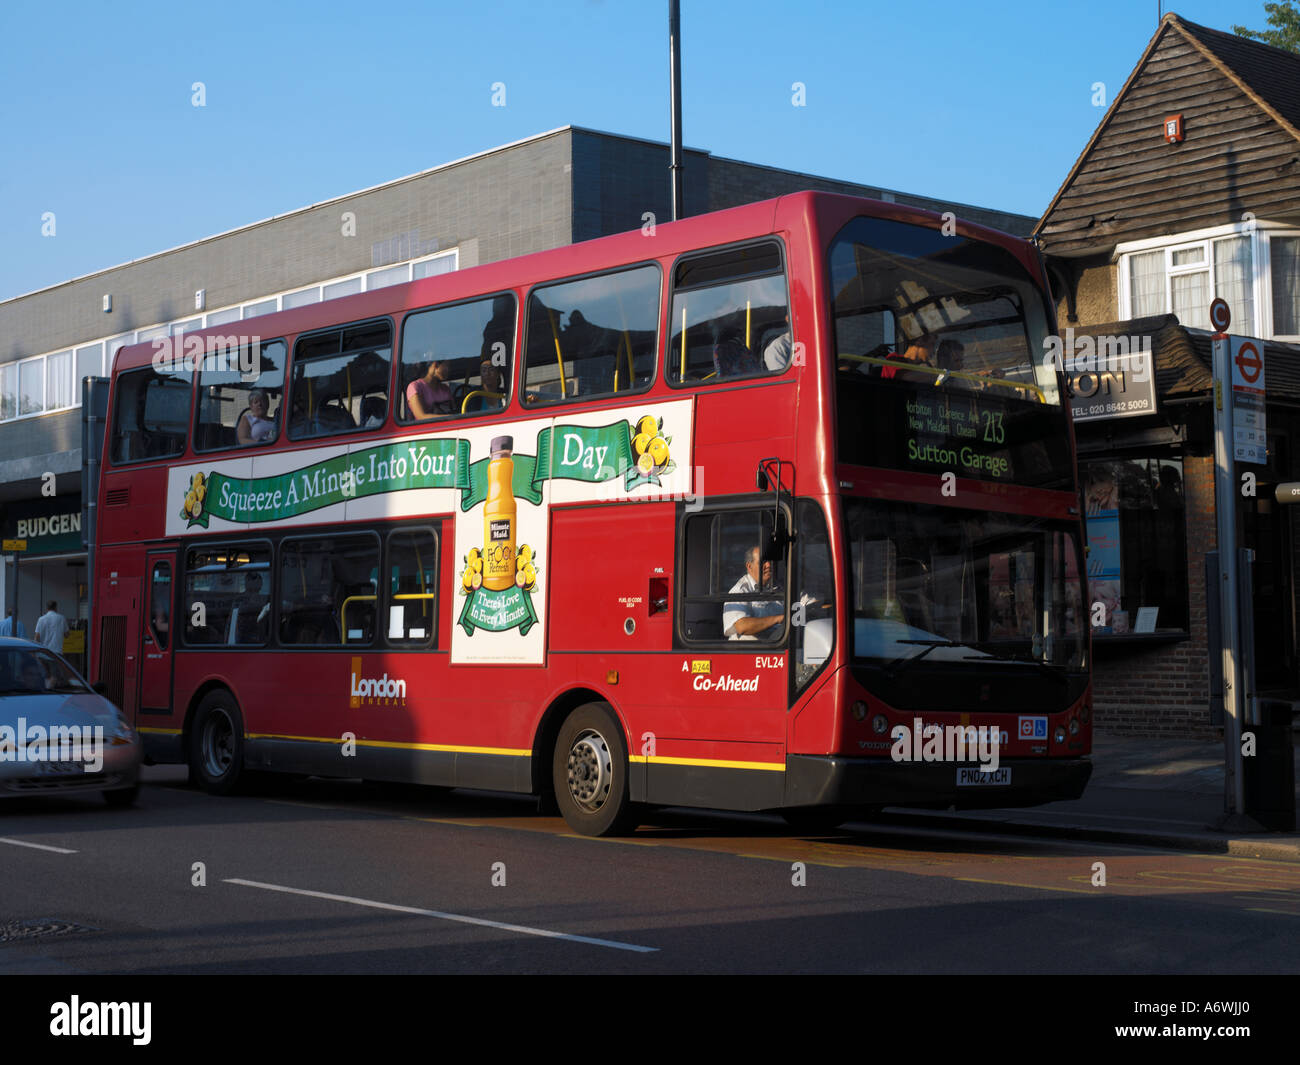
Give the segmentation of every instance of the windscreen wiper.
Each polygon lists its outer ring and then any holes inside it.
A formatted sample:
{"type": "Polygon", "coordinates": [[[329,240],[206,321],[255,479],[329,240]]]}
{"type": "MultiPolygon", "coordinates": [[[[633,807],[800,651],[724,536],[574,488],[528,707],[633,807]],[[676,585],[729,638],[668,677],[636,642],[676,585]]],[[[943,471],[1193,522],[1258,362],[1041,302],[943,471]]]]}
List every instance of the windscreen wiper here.
{"type": "Polygon", "coordinates": [[[1069,685],[1065,670],[1060,667],[1054,666],[1027,653],[995,655],[986,652],[977,656],[965,656],[965,660],[987,661],[991,659],[995,661],[1014,661],[1034,665],[1064,685],[1069,685]]]}
{"type": "Polygon", "coordinates": [[[887,664],[884,668],[891,676],[923,658],[937,647],[955,647],[964,645],[957,642],[945,639],[937,639],[933,640],[896,640],[895,643],[904,644],[918,645],[924,648],[919,654],[911,656],[900,656],[887,664]]]}

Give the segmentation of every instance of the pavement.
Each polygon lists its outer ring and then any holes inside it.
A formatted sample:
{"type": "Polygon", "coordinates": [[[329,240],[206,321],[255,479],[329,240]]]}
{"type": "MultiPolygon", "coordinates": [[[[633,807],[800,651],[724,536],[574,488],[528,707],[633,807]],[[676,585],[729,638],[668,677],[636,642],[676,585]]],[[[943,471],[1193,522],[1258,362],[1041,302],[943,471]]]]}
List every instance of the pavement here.
{"type": "Polygon", "coordinates": [[[1252,823],[1225,828],[1223,741],[1174,741],[1095,732],[1092,751],[1093,773],[1082,798],[1022,809],[943,812],[891,809],[885,815],[891,822],[944,826],[976,824],[990,831],[1164,847],[1300,862],[1300,833],[1269,832],[1252,823]]]}

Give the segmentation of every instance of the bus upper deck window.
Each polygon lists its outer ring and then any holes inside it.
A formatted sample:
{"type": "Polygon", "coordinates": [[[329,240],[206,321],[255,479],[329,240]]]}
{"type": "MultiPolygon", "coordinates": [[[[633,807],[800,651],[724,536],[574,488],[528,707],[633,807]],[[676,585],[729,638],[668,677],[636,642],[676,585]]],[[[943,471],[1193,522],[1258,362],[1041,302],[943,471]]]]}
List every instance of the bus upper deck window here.
{"type": "Polygon", "coordinates": [[[293,441],[381,427],[387,418],[392,339],[392,326],[387,320],[355,324],[302,337],[295,344],[290,387],[289,436],[293,441]]]}
{"type": "Polygon", "coordinates": [[[151,366],[122,373],[117,379],[111,438],[111,459],[116,464],[130,463],[180,455],[185,449],[189,420],[190,394],[190,375],[188,371],[159,372],[151,366]]]}
{"type": "Polygon", "coordinates": [[[612,273],[535,288],[528,301],[524,403],[529,406],[643,391],[653,378],[659,321],[660,274],[657,266],[647,265],[612,273]]]}
{"type": "Polygon", "coordinates": [[[791,363],[794,349],[784,268],[779,244],[765,243],[715,251],[681,261],[674,270],[674,292],[666,366],[668,379],[671,384],[709,382],[782,373],[791,363]]]}
{"type": "Polygon", "coordinates": [[[503,409],[509,401],[516,318],[516,300],[512,294],[506,293],[479,300],[429,309],[409,314],[403,323],[398,381],[398,415],[401,422],[424,421],[455,416],[484,414],[503,409]]]}
{"type": "Polygon", "coordinates": [[[204,451],[235,447],[254,447],[274,442],[281,427],[286,346],[283,340],[265,341],[255,348],[250,346],[223,348],[219,343],[213,355],[205,358],[199,371],[198,390],[199,395],[195,431],[195,451],[204,451]]]}

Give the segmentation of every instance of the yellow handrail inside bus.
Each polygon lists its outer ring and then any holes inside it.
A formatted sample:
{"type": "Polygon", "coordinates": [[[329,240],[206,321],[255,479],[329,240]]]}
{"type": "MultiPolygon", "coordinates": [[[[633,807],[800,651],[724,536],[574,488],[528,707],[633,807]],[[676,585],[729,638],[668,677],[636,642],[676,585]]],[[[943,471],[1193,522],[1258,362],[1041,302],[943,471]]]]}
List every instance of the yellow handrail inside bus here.
{"type": "Polygon", "coordinates": [[[616,291],[616,298],[619,306],[620,316],[623,327],[623,332],[619,346],[615,354],[614,391],[618,392],[618,381],[620,369],[620,363],[619,356],[624,352],[624,344],[626,348],[629,388],[634,384],[634,376],[631,345],[625,310],[622,299],[621,291],[616,291]]]}
{"type": "Polygon", "coordinates": [[[350,369],[350,362],[345,369],[347,393],[347,410],[351,415],[352,407],[352,389],[350,369]]]}
{"type": "Polygon", "coordinates": [[[565,374],[559,337],[553,309],[547,306],[548,319],[552,330],[558,365],[560,373],[560,386],[562,399],[567,397],[565,374]]]}
{"type": "Polygon", "coordinates": [[[392,596],[393,600],[425,600],[422,615],[427,618],[429,615],[429,601],[436,599],[436,593],[407,593],[392,596]]]}
{"type": "Polygon", "coordinates": [[[356,595],[345,598],[340,608],[340,634],[343,643],[347,643],[347,629],[345,619],[347,607],[355,601],[375,601],[377,597],[373,594],[368,595],[356,595]]]}
{"type": "Polygon", "coordinates": [[[468,393],[462,403],[462,414],[467,412],[469,400],[475,396],[487,396],[498,399],[503,398],[505,394],[500,392],[493,392],[486,390],[480,389],[468,393]]]}
{"type": "Polygon", "coordinates": [[[751,349],[751,301],[747,299],[746,304],[746,319],[745,348],[751,349]]]}
{"type": "Polygon", "coordinates": [[[1034,384],[961,371],[951,371],[903,360],[846,354],[841,354],[837,356],[837,361],[849,361],[893,368],[910,372],[928,373],[936,378],[936,385],[943,379],[949,377],[962,380],[968,380],[976,383],[997,384],[1033,392],[1040,402],[1047,403],[1041,388],[1034,384]]]}
{"type": "Polygon", "coordinates": [[[687,326],[687,310],[684,304],[682,310],[681,349],[680,371],[679,382],[685,382],[686,378],[687,326]]]}

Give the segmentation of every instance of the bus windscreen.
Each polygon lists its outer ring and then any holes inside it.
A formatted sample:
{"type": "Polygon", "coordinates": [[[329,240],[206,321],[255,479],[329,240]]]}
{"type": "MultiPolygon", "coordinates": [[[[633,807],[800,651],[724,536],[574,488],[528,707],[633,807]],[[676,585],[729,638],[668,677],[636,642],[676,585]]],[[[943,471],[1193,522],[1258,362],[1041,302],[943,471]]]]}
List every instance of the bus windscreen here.
{"type": "Polygon", "coordinates": [[[1014,256],[1000,246],[892,220],[857,218],[844,227],[830,247],[830,270],[837,386],[839,458],[841,462],[1044,487],[1068,488],[1074,482],[1057,366],[1046,356],[1049,320],[1041,291],[1014,256]]]}

